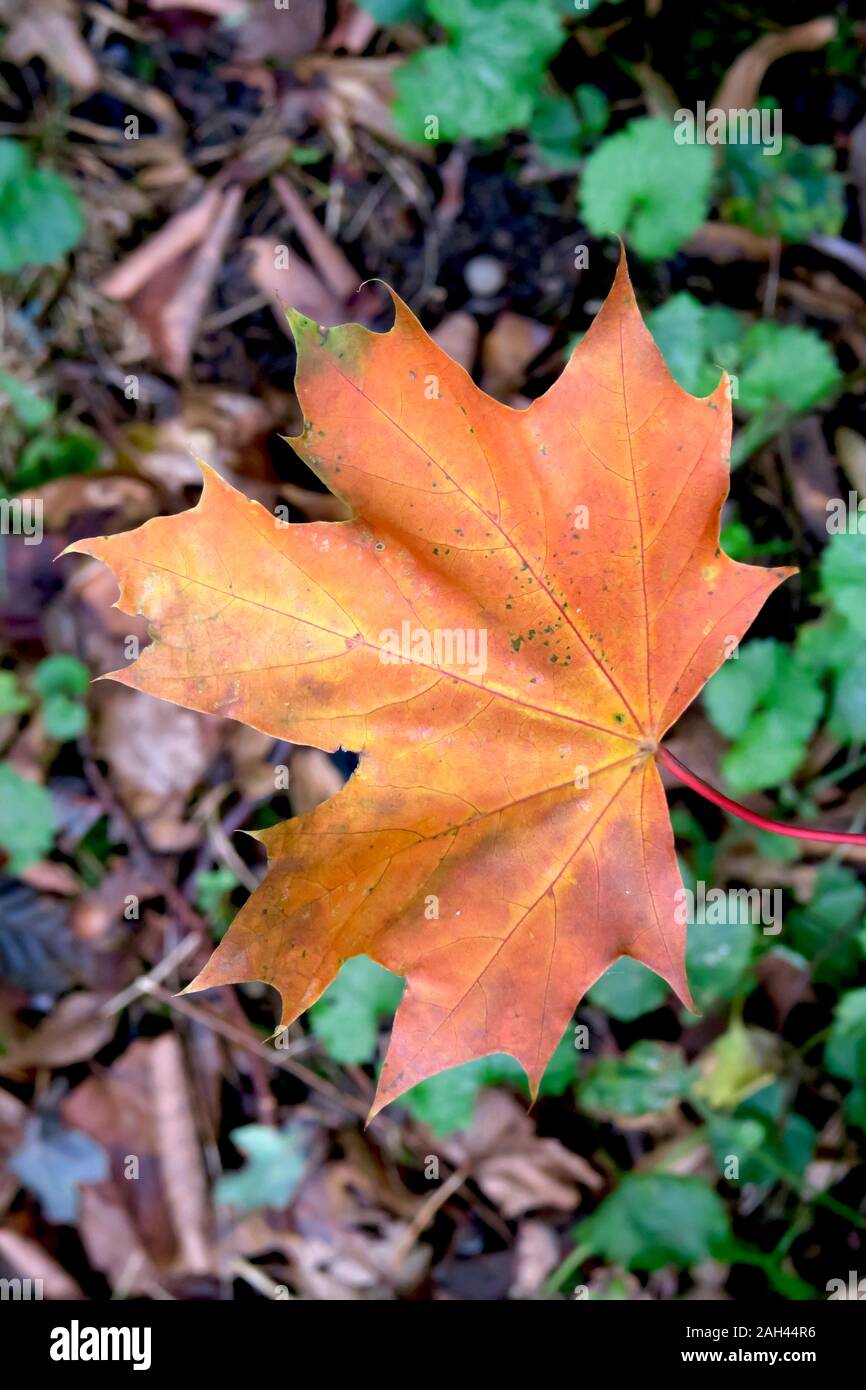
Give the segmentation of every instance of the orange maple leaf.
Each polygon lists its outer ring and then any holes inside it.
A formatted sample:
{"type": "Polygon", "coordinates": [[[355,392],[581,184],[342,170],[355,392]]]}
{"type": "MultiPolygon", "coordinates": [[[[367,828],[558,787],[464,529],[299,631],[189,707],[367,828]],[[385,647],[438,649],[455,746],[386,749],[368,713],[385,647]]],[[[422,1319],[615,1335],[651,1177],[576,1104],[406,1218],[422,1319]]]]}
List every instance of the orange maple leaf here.
{"type": "Polygon", "coordinates": [[[282,525],[206,467],[201,501],[188,514],[153,519],[134,532],[71,546],[106,561],[119,581],[121,610],[148,616],[156,641],[116,680],[179,704],[236,718],[283,740],[362,753],[358,770],[340,793],[311,813],[264,832],[270,870],[190,989],[260,978],[280,990],[284,1027],[319,997],[347,958],[364,953],[407,979],[372,1113],[433,1072],[486,1054],[508,1052],[524,1066],[533,1092],[581,996],[619,956],[631,956],[662,976],[690,1008],[684,937],[674,906],[681,885],[666,802],[654,756],[659,741],[743,634],[770,592],[793,571],[736,564],[719,550],[719,519],[728,484],[730,410],[725,379],[708,399],[693,399],[674,382],[640,316],[623,258],[609,297],[560,378],[543,397],[517,412],[487,397],[430,338],[397,295],[395,326],[383,335],[353,324],[328,330],[292,313],[305,428],[292,447],[354,511],[349,522],[282,525]]]}

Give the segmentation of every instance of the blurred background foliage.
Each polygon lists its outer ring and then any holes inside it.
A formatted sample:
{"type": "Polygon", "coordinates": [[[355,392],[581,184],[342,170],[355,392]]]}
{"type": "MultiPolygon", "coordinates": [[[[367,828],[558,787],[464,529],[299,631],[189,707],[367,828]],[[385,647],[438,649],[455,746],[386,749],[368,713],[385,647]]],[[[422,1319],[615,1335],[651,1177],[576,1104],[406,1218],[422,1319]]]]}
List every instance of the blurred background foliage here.
{"type": "Polygon", "coordinates": [[[850,831],[866,827],[866,30],[858,6],[720,2],[687,10],[666,0],[293,0],[288,11],[254,0],[96,3],[0,0],[0,497],[44,504],[44,536],[4,535],[0,595],[0,1203],[0,1261],[12,1273],[44,1272],[50,1296],[242,1297],[377,1298],[815,1298],[862,1260],[866,1207],[866,853],[773,837],[669,786],[685,886],[779,892],[782,930],[767,932],[736,905],[689,929],[688,970],[700,1016],[685,1013],[656,976],[625,958],[592,987],[550,1064],[534,1107],[513,1058],[489,1057],[423,1082],[365,1132],[362,1123],[403,983],[368,959],[352,959],[308,1015],[274,1042],[277,1003],[263,985],[189,1001],[175,996],[264,872],[256,843],[241,835],[335,795],[355,764],[350,750],[333,759],[89,680],[128,661],[148,633],[111,609],[113,586],[94,565],[51,561],[77,536],[122,530],[195,501],[199,452],[253,497],[301,522],[343,515],[281,438],[299,429],[285,301],[324,321],[388,326],[386,301],[362,280],[384,277],[490,394],[519,407],[549,387],[605,297],[622,236],[648,325],[680,386],[703,396],[728,372],[733,406],[732,490],[723,515],[723,547],[737,560],[799,567],[677,728],[670,745],[696,772],[766,816],[850,831]],[[783,131],[777,154],[753,145],[676,144],[671,120],[699,102],[760,110],[783,131]]]}

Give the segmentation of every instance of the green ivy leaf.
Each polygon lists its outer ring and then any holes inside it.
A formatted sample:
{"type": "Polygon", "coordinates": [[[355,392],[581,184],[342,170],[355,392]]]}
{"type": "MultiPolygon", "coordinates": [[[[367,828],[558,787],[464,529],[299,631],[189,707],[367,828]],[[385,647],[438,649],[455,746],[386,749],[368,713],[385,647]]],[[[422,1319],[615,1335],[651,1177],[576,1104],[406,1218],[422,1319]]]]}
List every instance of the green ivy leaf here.
{"type": "Polygon", "coordinates": [[[866,651],[861,646],[851,657],[848,665],[841,671],[835,687],[828,729],[840,742],[848,744],[866,741],[866,651]]]}
{"type": "Polygon", "coordinates": [[[331,1057],[344,1064],[364,1064],[375,1057],[379,1023],[397,1009],[403,990],[403,980],[367,957],[358,955],[344,962],[337,977],[310,1011],[310,1021],[313,1032],[323,1043],[331,1057]]]}
{"type": "Polygon", "coordinates": [[[39,429],[51,419],[54,414],[54,405],[40,397],[31,389],[4,371],[0,371],[0,389],[6,397],[13,412],[20,425],[29,432],[39,429]]]}
{"type": "Polygon", "coordinates": [[[529,134],[543,159],[554,169],[569,169],[579,166],[581,153],[585,146],[600,135],[607,126],[610,114],[608,101],[602,90],[590,84],[579,85],[572,96],[561,93],[551,95],[543,94],[537,102],[529,128],[529,134]]]}
{"type": "Polygon", "coordinates": [[[214,1194],[217,1203],[246,1212],[269,1208],[281,1211],[288,1206],[304,1175],[309,1160],[306,1135],[302,1126],[289,1124],[280,1131],[266,1125],[250,1124],[233,1130],[230,1135],[233,1145],[248,1159],[241,1170],[220,1175],[215,1185],[214,1194]]]}
{"type": "Polygon", "coordinates": [[[839,1001],[835,1009],[833,1021],[825,1049],[824,1059],[827,1069],[833,1074],[863,1085],[866,1081],[866,988],[848,991],[839,1001]]]}
{"type": "Polygon", "coordinates": [[[604,1010],[617,1021],[630,1022],[663,1006],[670,995],[667,983],[642,964],[628,957],[622,957],[612,965],[588,991],[588,998],[591,1004],[604,1010]]]}
{"type": "MultiPolygon", "coordinates": [[[[470,1126],[479,1094],[484,1087],[502,1084],[513,1085],[529,1097],[525,1074],[517,1061],[507,1054],[495,1054],[444,1071],[418,1084],[405,1093],[402,1099],[413,1118],[428,1125],[438,1135],[445,1135],[470,1126]]],[[[568,1030],[550,1060],[539,1087],[539,1095],[562,1095],[574,1082],[577,1072],[577,1053],[568,1030]]]]}
{"type": "Polygon", "coordinates": [[[30,265],[52,264],[76,246],[84,234],[84,219],[81,205],[69,182],[53,171],[34,168],[27,147],[15,140],[1,139],[0,144],[0,272],[11,273],[30,265]]]}
{"type": "Polygon", "coordinates": [[[717,1001],[733,998],[738,991],[744,976],[751,965],[755,941],[754,927],[744,923],[730,922],[725,924],[693,923],[687,927],[686,960],[688,977],[695,1002],[702,1011],[711,1008],[717,1001]]]}
{"type": "Polygon", "coordinates": [[[739,411],[747,415],[758,415],[777,405],[794,412],[803,412],[812,408],[841,386],[842,378],[834,354],[814,330],[762,321],[750,327],[741,343],[739,390],[736,404],[739,411]]]}
{"type": "Polygon", "coordinates": [[[237,910],[231,902],[231,895],[240,883],[232,870],[222,864],[213,869],[203,871],[197,875],[195,895],[196,907],[206,919],[217,939],[221,939],[231,924],[237,910]]]}
{"type": "Polygon", "coordinates": [[[66,654],[55,654],[45,658],[37,664],[30,680],[32,687],[43,697],[54,695],[65,695],[72,698],[86,695],[90,684],[90,674],[87,666],[76,657],[66,654]]]}
{"type": "Polygon", "coordinates": [[[741,646],[737,658],[727,661],[713,677],[702,694],[710,722],[727,737],[735,740],[732,747],[722,758],[721,767],[728,785],[738,794],[775,787],[793,775],[804,758],[808,744],[820,720],[825,699],[821,684],[813,669],[802,663],[792,648],[770,639],[741,646]]]}
{"type": "Polygon", "coordinates": [[[725,161],[730,193],[721,202],[724,219],[747,227],[758,235],[778,237],[790,242],[803,242],[816,233],[835,235],[841,231],[845,215],[844,181],[835,170],[835,154],[830,146],[805,146],[793,137],[784,137],[778,155],[766,154],[760,145],[744,143],[725,145],[725,161]]]}
{"type": "Polygon", "coordinates": [[[716,1192],[700,1179],[666,1174],[630,1174],[576,1230],[577,1240],[609,1262],[634,1270],[653,1271],[670,1264],[682,1269],[707,1261],[728,1240],[730,1231],[726,1208],[716,1192]]]}
{"type": "Polygon", "coordinates": [[[39,1199],[46,1221],[62,1224],[72,1224],[77,1220],[79,1205],[79,1185],[98,1182],[108,1175],[108,1159],[105,1150],[86,1133],[64,1127],[55,1117],[37,1114],[28,1121],[23,1142],[8,1160],[8,1168],[39,1199]]]}
{"type": "Polygon", "coordinates": [[[50,795],[44,788],[23,778],[9,764],[0,764],[0,846],[8,855],[7,872],[15,874],[43,858],[52,848],[55,831],[54,813],[50,795]]]}
{"type": "Polygon", "coordinates": [[[37,488],[46,482],[63,477],[91,472],[98,466],[102,447],[93,436],[80,432],[61,436],[41,435],[29,441],[22,450],[12,482],[13,490],[25,490],[37,488]]]}
{"type": "Polygon", "coordinates": [[[19,714],[28,710],[31,706],[32,702],[28,694],[21,688],[16,674],[12,671],[0,669],[0,717],[19,714]]]}
{"type": "Polygon", "coordinates": [[[373,16],[379,24],[386,26],[409,22],[417,22],[423,20],[425,13],[425,5],[424,0],[360,0],[361,7],[373,16]]]}
{"type": "Polygon", "coordinates": [[[664,1043],[644,1040],[637,1043],[622,1057],[610,1057],[599,1060],[578,1087],[578,1101],[588,1111],[602,1117],[636,1117],[666,1110],[685,1096],[689,1086],[690,1070],[677,1049],[664,1043]]]}
{"type": "Polygon", "coordinates": [[[723,368],[731,372],[735,369],[744,329],[738,314],[722,305],[705,306],[686,290],[672,296],[662,305],[646,314],[646,322],[672,374],[680,385],[692,394],[701,396],[710,394],[718,385],[723,368]]]}
{"type": "Polygon", "coordinates": [[[650,260],[671,256],[699,227],[708,214],[713,170],[712,151],[705,145],[676,145],[673,123],[657,116],[634,119],[621,131],[604,139],[588,158],[580,182],[580,207],[583,218],[595,236],[626,235],[640,255],[650,260]]]}
{"type": "Polygon", "coordinates": [[[448,32],[448,45],[429,47],[412,56],[395,74],[394,120],[401,134],[410,141],[424,142],[427,118],[434,115],[439,123],[439,138],[449,141],[465,138],[490,138],[528,125],[542,73],[566,37],[553,0],[428,0],[427,10],[448,32]]]}
{"type": "Polygon", "coordinates": [[[810,902],[806,905],[793,907],[787,914],[786,921],[791,940],[790,944],[811,963],[812,977],[819,983],[839,983],[856,976],[861,960],[856,934],[863,921],[866,904],[866,889],[852,870],[844,866],[830,863],[819,868],[810,902]]]}
{"type": "Polygon", "coordinates": [[[839,533],[831,537],[821,556],[821,578],[824,593],[832,609],[848,620],[852,628],[857,634],[866,635],[866,604],[863,597],[866,592],[866,536],[858,533],[839,533]]]}
{"type": "Polygon", "coordinates": [[[768,1117],[746,1103],[739,1107],[736,1115],[714,1115],[709,1118],[707,1129],[710,1147],[721,1175],[739,1183],[757,1184],[777,1181],[787,1174],[801,1179],[813,1155],[817,1137],[815,1130],[803,1116],[793,1113],[779,1119],[768,1117]],[[738,1160],[738,1171],[732,1175],[730,1162],[732,1158],[738,1160]]]}

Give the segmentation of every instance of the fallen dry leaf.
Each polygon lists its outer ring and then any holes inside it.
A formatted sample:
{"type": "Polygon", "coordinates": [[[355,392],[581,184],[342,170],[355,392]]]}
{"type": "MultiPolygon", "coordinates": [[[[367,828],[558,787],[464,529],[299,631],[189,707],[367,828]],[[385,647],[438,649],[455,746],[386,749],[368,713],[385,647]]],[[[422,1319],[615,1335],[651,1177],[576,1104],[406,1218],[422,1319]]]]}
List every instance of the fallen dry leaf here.
{"type": "Polygon", "coordinates": [[[112,782],[126,810],[142,823],[151,847],[164,850],[181,849],[196,842],[200,833],[198,826],[184,820],[184,806],[189,795],[202,780],[219,742],[219,728],[215,721],[204,719],[200,714],[174,707],[142,694],[96,688],[97,723],[94,738],[95,751],[109,764],[112,782]]]}
{"type": "Polygon", "coordinates": [[[296,749],[291,757],[289,792],[293,813],[297,815],[304,815],[340,791],[344,780],[339,770],[326,754],[315,748],[296,749]]]}
{"type": "Polygon", "coordinates": [[[482,353],[482,388],[489,394],[504,401],[525,384],[525,376],[530,363],[550,342],[554,332],[551,328],[527,317],[505,311],[499,314],[492,330],[485,338],[482,353]]]}
{"type": "Polygon", "coordinates": [[[6,1262],[17,1277],[42,1282],[41,1296],[49,1300],[80,1301],[84,1296],[78,1284],[38,1242],[16,1231],[9,1229],[0,1229],[0,1258],[6,1262]]]}
{"type": "Polygon", "coordinates": [[[80,34],[78,13],[70,0],[32,0],[24,7],[19,0],[0,0],[0,16],[9,26],[3,47],[3,55],[12,63],[22,65],[32,58],[41,58],[54,73],[63,78],[80,93],[88,93],[100,86],[100,71],[92,52],[80,34]]]}
{"type": "Polygon", "coordinates": [[[102,997],[80,991],[64,996],[49,1015],[37,1026],[9,1045],[0,1059],[0,1075],[12,1075],[36,1068],[64,1067],[79,1061],[89,1061],[114,1035],[117,1020],[101,1013],[102,997]]]}
{"type": "Polygon", "coordinates": [[[715,97],[713,105],[725,111],[741,108],[750,108],[756,105],[762,81],[769,66],[779,59],[792,53],[810,51],[825,47],[835,38],[838,30],[838,22],[833,17],[813,19],[803,24],[765,34],[740,54],[728,71],[715,97]]]}
{"type": "Polygon", "coordinates": [[[342,792],[306,816],[263,833],[272,868],[191,988],[260,978],[281,990],[285,1026],[322,993],[348,955],[368,954],[407,980],[372,1113],[432,1072],[488,1053],[508,1052],[523,1064],[534,1092],[580,996],[617,958],[628,955],[654,970],[691,1006],[684,961],[685,929],[675,909],[681,884],[655,750],[777,585],[793,571],[736,564],[719,550],[719,520],[728,485],[730,410],[724,380],[706,400],[692,398],[674,383],[640,316],[623,258],[612,291],[557,383],[524,412],[491,401],[436,346],[396,295],[396,326],[382,335],[351,325],[328,331],[293,313],[305,431],[292,445],[355,510],[353,522],[282,527],[207,468],[202,499],[191,513],[153,520],[135,533],[71,546],[106,561],[119,579],[123,610],[147,613],[157,640],[117,680],[194,708],[231,716],[291,742],[360,751],[361,765],[342,792]]]}
{"type": "Polygon", "coordinates": [[[603,1185],[603,1179],[585,1159],[567,1149],[556,1138],[539,1138],[532,1119],[518,1100],[505,1091],[489,1090],[480,1096],[470,1129],[440,1142],[444,1154],[455,1168],[466,1165],[479,1186],[508,1220],[541,1208],[569,1211],[577,1207],[580,1201],[579,1183],[597,1192],[603,1185]]]}
{"type": "Polygon", "coordinates": [[[157,1038],[135,1040],[105,1073],[86,1079],[69,1094],[62,1106],[65,1123],[88,1134],[108,1151],[110,1165],[108,1178],[83,1188],[79,1232],[92,1265],[106,1274],[116,1293],[150,1292],[163,1277],[180,1277],[200,1271],[210,1240],[210,1218],[206,1205],[203,1160],[195,1133],[195,1123],[177,1035],[166,1032],[157,1038]]]}

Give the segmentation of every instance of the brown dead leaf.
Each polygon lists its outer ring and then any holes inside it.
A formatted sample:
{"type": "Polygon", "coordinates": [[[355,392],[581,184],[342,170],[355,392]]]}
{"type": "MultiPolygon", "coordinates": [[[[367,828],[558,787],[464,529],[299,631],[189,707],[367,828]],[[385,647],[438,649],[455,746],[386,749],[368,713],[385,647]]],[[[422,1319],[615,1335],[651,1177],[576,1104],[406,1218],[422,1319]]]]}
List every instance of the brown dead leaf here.
{"type": "Polygon", "coordinates": [[[282,264],[283,246],[268,237],[251,237],[244,242],[244,247],[251,254],[247,272],[253,285],[270,299],[275,318],[282,331],[291,336],[286,316],[287,306],[296,307],[308,317],[325,326],[332,326],[342,322],[346,310],[340,300],[309,265],[293,252],[288,255],[288,264],[282,264]]]}
{"type": "Polygon", "coordinates": [[[796,1004],[806,1001],[814,1001],[815,995],[812,987],[810,971],[807,964],[799,965],[795,959],[778,951],[770,951],[761,957],[757,965],[757,975],[773,1005],[777,1028],[781,1031],[789,1013],[796,1004]]]}
{"type": "Polygon", "coordinates": [[[80,1061],[89,1061],[114,1035],[117,1019],[101,1014],[102,997],[82,991],[65,995],[49,1015],[37,1027],[22,1033],[22,1037],[10,1045],[0,1059],[0,1075],[10,1076],[38,1068],[64,1067],[80,1061]]]}
{"type": "Polygon", "coordinates": [[[779,59],[792,53],[816,50],[824,47],[836,37],[839,25],[835,18],[815,18],[803,24],[765,34],[740,54],[728,71],[712,104],[726,111],[755,106],[763,79],[769,66],[779,59]]]}
{"type": "Polygon", "coordinates": [[[85,563],[69,575],[65,588],[51,609],[47,623],[54,648],[75,651],[92,670],[115,669],[125,661],[124,647],[128,637],[135,637],[142,649],[149,640],[146,620],[140,616],[125,615],[113,606],[117,589],[101,565],[85,563]]]}
{"type": "Polygon", "coordinates": [[[827,501],[838,494],[837,470],[826,443],[820,419],[817,415],[809,415],[792,422],[789,428],[790,462],[786,469],[800,519],[807,534],[819,541],[825,541],[827,533],[827,501]]]}
{"type": "Polygon", "coordinates": [[[479,325],[474,315],[464,311],[457,311],[447,315],[430,336],[445,352],[467,370],[471,372],[476,357],[479,338],[479,325]]]}
{"type": "Polygon", "coordinates": [[[144,825],[149,843],[157,850],[179,849],[197,843],[201,828],[183,816],[187,797],[202,780],[219,743],[220,734],[218,721],[191,711],[170,707],[164,702],[134,691],[98,684],[96,688],[97,720],[94,743],[97,753],[108,763],[112,781],[126,810],[144,825]]]}
{"type": "Polygon", "coordinates": [[[154,1129],[167,1203],[178,1239],[180,1263],[186,1272],[199,1273],[207,1271],[211,1265],[209,1202],[203,1158],[196,1131],[191,1097],[182,1050],[176,1034],[167,1031],[151,1043],[149,1053],[154,1111],[154,1129]]]}
{"type": "Polygon", "coordinates": [[[292,754],[290,768],[289,793],[293,814],[297,816],[305,814],[341,790],[344,780],[339,770],[327,754],[316,748],[297,748],[292,754]]]}
{"type": "Polygon", "coordinates": [[[225,191],[206,235],[197,246],[140,291],[130,303],[130,311],[147,333],[156,356],[171,375],[179,379],[186,375],[199,325],[224,257],[225,248],[234,225],[243,195],[239,185],[225,191]]]}
{"type": "Polygon", "coordinates": [[[854,430],[841,425],[836,431],[834,441],[839,462],[851,486],[862,496],[866,496],[866,439],[854,430]]]}
{"type": "Polygon", "coordinates": [[[148,7],[152,10],[158,11],[183,9],[222,18],[240,18],[247,12],[247,0],[181,0],[147,0],[148,7]]]}
{"type": "Polygon", "coordinates": [[[274,188],[319,275],[331,291],[342,300],[348,300],[359,287],[359,276],[340,248],[332,239],[291,183],[284,176],[276,175],[273,180],[274,188]]]}
{"type": "Polygon", "coordinates": [[[330,52],[341,49],[353,54],[361,53],[366,49],[377,29],[377,22],[373,15],[351,0],[339,0],[337,21],[327,38],[326,46],[330,52]]]}
{"type": "Polygon", "coordinates": [[[8,1160],[23,1142],[26,1122],[29,1114],[27,1106],[7,1090],[0,1088],[0,1213],[5,1212],[14,1198],[20,1187],[20,1181],[18,1177],[10,1173],[7,1167],[8,1160]]]}
{"type": "Polygon", "coordinates": [[[176,1277],[199,1271],[204,1253],[209,1251],[210,1227],[204,1196],[203,1162],[194,1131],[191,1103],[176,1034],[166,1033],[154,1039],[135,1040],[107,1072],[84,1081],[63,1101],[64,1122],[90,1135],[109,1152],[109,1177],[83,1189],[79,1233],[92,1265],[106,1274],[116,1292],[152,1292],[154,1283],[165,1277],[176,1277]]]}
{"type": "Polygon", "coordinates": [[[563,1211],[574,1210],[581,1201],[578,1183],[597,1191],[603,1185],[601,1177],[586,1160],[567,1149],[556,1139],[538,1138],[532,1118],[516,1098],[504,1091],[490,1090],[480,1096],[471,1128],[442,1142],[442,1149],[454,1167],[469,1166],[479,1186],[508,1220],[544,1206],[563,1211]]]}
{"type": "Polygon", "coordinates": [[[276,8],[272,0],[248,0],[246,11],[249,17],[237,28],[237,54],[241,59],[252,62],[263,60],[291,60],[313,52],[318,46],[324,31],[326,8],[325,0],[304,0],[303,4],[289,8],[276,8]]]}
{"type": "Polygon", "coordinates": [[[739,260],[762,262],[769,260],[772,247],[772,239],[759,236],[746,228],[720,222],[707,222],[690,238],[683,248],[686,254],[697,257],[705,257],[717,264],[730,264],[739,260]]]}
{"type": "Polygon", "coordinates": [[[514,1248],[514,1271],[509,1297],[513,1299],[530,1298],[539,1292],[545,1281],[560,1262],[559,1244],[555,1233],[546,1223],[533,1219],[528,1219],[520,1223],[514,1248]]]}
{"type": "Polygon", "coordinates": [[[500,400],[505,401],[525,384],[526,372],[532,360],[549,345],[554,330],[547,325],[509,311],[504,311],[498,315],[492,331],[485,338],[482,350],[482,389],[500,400]]]}
{"type": "Polygon", "coordinates": [[[43,482],[36,491],[21,493],[22,497],[41,498],[43,506],[43,518],[46,529],[60,532],[65,531],[73,520],[80,519],[86,522],[90,516],[111,517],[115,524],[115,529],[123,529],[148,519],[157,509],[153,489],[139,480],[127,477],[80,474],[43,482]]]}
{"type": "Polygon", "coordinates": [[[122,301],[130,299],[158,273],[196,246],[207,233],[222,202],[222,194],[217,187],[211,186],[191,206],[176,214],[157,232],[123,260],[99,286],[101,292],[109,298],[122,301]]]}
{"type": "Polygon", "coordinates": [[[52,71],[80,93],[90,93],[100,85],[99,68],[91,51],[81,36],[77,12],[70,0],[32,0],[22,7],[19,0],[0,0],[0,19],[10,24],[3,48],[3,55],[11,62],[21,65],[33,58],[41,58],[52,71]]]}
{"type": "Polygon", "coordinates": [[[430,1247],[417,1244],[401,1257],[410,1223],[393,1217],[382,1209],[374,1183],[350,1163],[338,1160],[320,1169],[300,1189],[292,1209],[297,1232],[285,1239],[299,1289],[308,1298],[333,1301],[383,1299],[418,1286],[430,1260],[430,1247]]]}
{"type": "Polygon", "coordinates": [[[193,206],[174,216],[162,229],[135,251],[102,283],[101,290],[108,298],[128,302],[131,315],[148,336],[154,354],[170,374],[181,379],[186,373],[196,335],[242,201],[243,191],[237,184],[226,189],[208,188],[193,206]]]}
{"type": "Polygon", "coordinates": [[[0,1258],[8,1264],[15,1277],[40,1281],[42,1286],[42,1297],[49,1300],[76,1301],[83,1299],[84,1295],[76,1280],[36,1241],[13,1229],[0,1229],[0,1258]]]}

